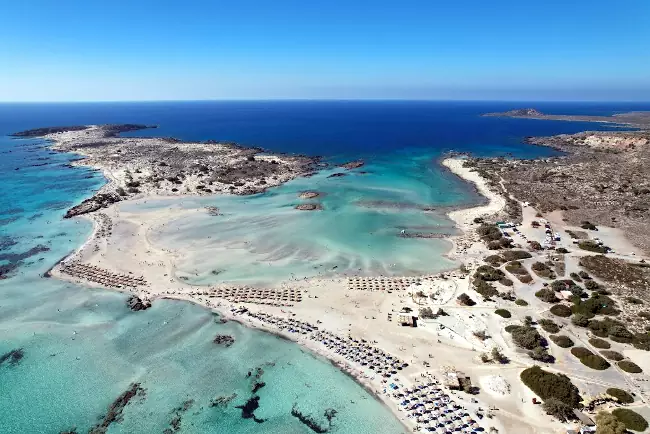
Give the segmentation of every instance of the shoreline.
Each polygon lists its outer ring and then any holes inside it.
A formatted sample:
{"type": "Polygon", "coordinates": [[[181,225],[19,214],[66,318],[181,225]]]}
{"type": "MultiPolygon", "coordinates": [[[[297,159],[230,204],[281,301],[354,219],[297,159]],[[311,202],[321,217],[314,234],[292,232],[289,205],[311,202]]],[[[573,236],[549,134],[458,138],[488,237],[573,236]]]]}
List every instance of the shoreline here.
{"type": "MultiPolygon", "coordinates": [[[[74,281],[83,285],[118,291],[127,294],[132,294],[152,302],[158,299],[165,299],[187,301],[204,307],[226,319],[236,321],[241,325],[259,330],[292,341],[317,356],[322,357],[355,381],[390,411],[410,433],[413,429],[415,424],[405,417],[405,412],[398,408],[390,396],[381,392],[382,383],[371,379],[369,374],[363,374],[363,368],[351,363],[329,350],[322,348],[319,343],[277,330],[251,318],[240,317],[233,313],[233,309],[244,307],[248,309],[275,315],[286,311],[276,307],[247,303],[240,303],[219,299],[218,303],[212,302],[206,298],[191,292],[198,289],[198,294],[211,287],[199,287],[187,284],[174,275],[173,258],[177,255],[158,252],[167,262],[164,275],[171,275],[173,279],[167,281],[166,286],[177,289],[152,291],[124,288],[108,288],[104,285],[94,284],[65,275],[55,265],[52,275],[60,279],[74,281]]],[[[451,244],[450,249],[445,255],[459,260],[466,255],[459,248],[463,240],[475,246],[475,241],[467,240],[472,231],[470,224],[473,218],[499,212],[506,203],[499,195],[489,190],[484,180],[468,168],[462,168],[462,159],[448,158],[443,161],[442,165],[467,182],[473,183],[480,194],[488,199],[488,203],[471,207],[451,210],[447,214],[462,234],[448,238],[451,244]]],[[[65,258],[62,262],[68,262],[73,259],[88,256],[85,261],[97,255],[88,254],[92,244],[102,242],[103,238],[98,236],[100,222],[95,218],[96,214],[82,216],[93,222],[93,232],[81,246],[65,258]]],[[[338,285],[347,278],[342,276],[321,280],[314,286],[338,285]]],[[[152,253],[155,248],[148,242],[148,229],[143,232],[145,245],[140,247],[152,253]]],[[[463,343],[458,347],[451,337],[449,348],[464,348],[463,343]]],[[[457,267],[438,274],[453,274],[457,267]]],[[[302,287],[314,285],[313,279],[305,282],[302,287]]],[[[101,211],[116,212],[114,205],[101,211]]],[[[437,367],[427,368],[427,372],[437,372],[437,367]]],[[[405,349],[405,344],[392,346],[405,349]]],[[[380,337],[372,333],[366,337],[380,337]]],[[[290,312],[296,310],[294,305],[294,309],[286,308],[290,312]]],[[[350,316],[351,326],[355,321],[350,316]]],[[[408,380],[405,384],[415,385],[408,380]]]]}

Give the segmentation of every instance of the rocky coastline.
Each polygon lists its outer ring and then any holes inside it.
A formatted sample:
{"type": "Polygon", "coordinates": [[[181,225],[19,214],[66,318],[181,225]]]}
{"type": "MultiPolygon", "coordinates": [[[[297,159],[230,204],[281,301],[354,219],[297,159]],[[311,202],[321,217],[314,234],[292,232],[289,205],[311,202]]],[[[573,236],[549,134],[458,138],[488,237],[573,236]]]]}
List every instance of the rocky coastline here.
{"type": "Polygon", "coordinates": [[[157,127],[138,124],[110,124],[102,125],[64,126],[39,128],[15,133],[11,135],[17,139],[40,138],[47,140],[54,151],[77,153],[82,157],[72,165],[83,165],[102,171],[108,182],[92,197],[69,209],[64,217],[69,218],[94,212],[118,202],[141,197],[225,194],[247,195],[260,193],[271,187],[280,185],[294,178],[311,174],[316,168],[319,158],[296,155],[269,154],[259,147],[246,147],[233,143],[210,140],[202,142],[186,142],[175,138],[121,137],[120,133],[157,127]]]}

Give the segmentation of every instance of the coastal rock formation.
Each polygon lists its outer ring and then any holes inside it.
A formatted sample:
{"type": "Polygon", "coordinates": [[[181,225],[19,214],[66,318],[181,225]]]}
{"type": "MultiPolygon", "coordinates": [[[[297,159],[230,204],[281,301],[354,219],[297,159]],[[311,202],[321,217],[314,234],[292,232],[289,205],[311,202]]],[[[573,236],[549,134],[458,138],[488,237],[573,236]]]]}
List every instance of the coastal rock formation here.
{"type": "Polygon", "coordinates": [[[514,117],[539,117],[544,115],[543,113],[533,108],[524,108],[522,109],[516,109],[504,112],[487,113],[483,116],[493,116],[514,117]]]}
{"type": "Polygon", "coordinates": [[[297,404],[294,404],[291,411],[291,415],[298,419],[302,423],[312,430],[313,432],[321,434],[326,433],[330,430],[329,429],[321,425],[312,417],[304,414],[297,409],[297,404]]]}
{"type": "Polygon", "coordinates": [[[309,211],[321,210],[323,209],[321,205],[317,203],[309,203],[307,204],[300,204],[294,207],[298,210],[309,211]]]}
{"type": "Polygon", "coordinates": [[[232,143],[212,141],[204,142],[186,142],[173,138],[119,137],[119,133],[155,127],[134,124],[42,128],[15,133],[14,137],[40,137],[49,141],[53,150],[80,154],[82,158],[71,165],[89,166],[102,171],[109,182],[93,197],[70,209],[66,214],[66,218],[94,212],[118,202],[132,198],[156,195],[171,196],[212,194],[216,193],[244,195],[257,194],[299,176],[312,172],[319,159],[302,156],[272,155],[263,152],[262,148],[247,148],[232,143]]]}
{"type": "Polygon", "coordinates": [[[342,172],[337,172],[332,174],[327,177],[328,178],[342,177],[347,176],[347,174],[342,172]]]}
{"type": "Polygon", "coordinates": [[[397,235],[402,238],[407,238],[407,239],[411,238],[434,239],[441,239],[448,238],[452,236],[452,234],[446,233],[409,233],[405,232],[397,235]]]}
{"type": "Polygon", "coordinates": [[[355,160],[357,161],[353,161],[345,163],[339,166],[340,167],[348,169],[353,169],[358,168],[364,166],[365,162],[362,160],[355,160]]]}
{"type": "Polygon", "coordinates": [[[241,417],[244,419],[252,419],[258,423],[263,423],[264,419],[257,418],[254,413],[259,407],[259,400],[260,400],[259,396],[252,396],[244,405],[236,406],[235,408],[241,409],[241,417]]]}
{"type": "Polygon", "coordinates": [[[9,365],[14,366],[18,364],[24,357],[24,352],[22,348],[18,348],[20,349],[15,349],[8,352],[0,356],[0,366],[6,363],[9,365]]]}
{"type": "Polygon", "coordinates": [[[93,212],[106,207],[122,200],[119,194],[113,193],[105,193],[103,194],[99,194],[83,201],[82,203],[73,207],[65,213],[64,218],[69,218],[93,212]]]}
{"type": "Polygon", "coordinates": [[[228,335],[221,335],[219,334],[214,337],[213,342],[214,343],[218,345],[224,345],[225,347],[229,347],[234,344],[235,340],[232,336],[228,335]]]}
{"type": "Polygon", "coordinates": [[[227,407],[229,403],[237,397],[237,393],[233,393],[232,395],[226,396],[220,396],[215,398],[210,401],[210,407],[227,407]]]}
{"type": "Polygon", "coordinates": [[[173,416],[169,423],[170,427],[163,430],[163,434],[172,434],[179,431],[181,428],[182,414],[184,413],[192,407],[194,403],[194,399],[190,399],[185,401],[178,407],[171,411],[173,416]]]}
{"type": "Polygon", "coordinates": [[[115,401],[109,406],[108,411],[102,418],[101,422],[89,430],[89,434],[106,434],[111,424],[115,422],[119,422],[122,418],[122,413],[124,409],[134,397],[139,396],[144,397],[145,391],[141,386],[140,383],[132,383],[127,390],[117,397],[115,401]]]}
{"type": "Polygon", "coordinates": [[[129,308],[133,311],[140,311],[145,310],[151,307],[152,303],[148,300],[143,300],[138,297],[135,295],[131,295],[127,301],[127,304],[129,308]]]}
{"type": "Polygon", "coordinates": [[[321,193],[314,191],[303,191],[305,192],[301,192],[299,196],[300,199],[313,199],[318,197],[321,196],[321,193]]]}

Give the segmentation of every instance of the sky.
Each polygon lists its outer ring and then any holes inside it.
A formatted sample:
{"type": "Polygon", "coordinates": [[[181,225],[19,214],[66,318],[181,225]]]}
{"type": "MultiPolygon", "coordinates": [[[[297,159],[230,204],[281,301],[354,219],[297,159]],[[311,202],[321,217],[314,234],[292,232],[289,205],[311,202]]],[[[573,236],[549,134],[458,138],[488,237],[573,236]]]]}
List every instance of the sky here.
{"type": "Polygon", "coordinates": [[[0,101],[98,101],[232,99],[397,99],[650,101],[650,0],[444,0],[287,0],[123,1],[24,0],[3,2],[0,12],[0,101]]]}

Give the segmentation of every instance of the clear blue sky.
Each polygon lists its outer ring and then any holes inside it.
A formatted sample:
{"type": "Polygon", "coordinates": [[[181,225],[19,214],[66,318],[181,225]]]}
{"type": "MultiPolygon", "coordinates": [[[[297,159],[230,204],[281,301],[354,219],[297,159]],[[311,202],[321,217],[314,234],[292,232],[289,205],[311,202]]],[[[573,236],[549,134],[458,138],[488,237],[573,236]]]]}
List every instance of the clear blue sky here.
{"type": "Polygon", "coordinates": [[[355,98],[557,100],[650,100],[650,0],[400,0],[238,0],[112,1],[25,0],[4,2],[0,10],[0,101],[157,100],[190,99],[355,98]]]}

